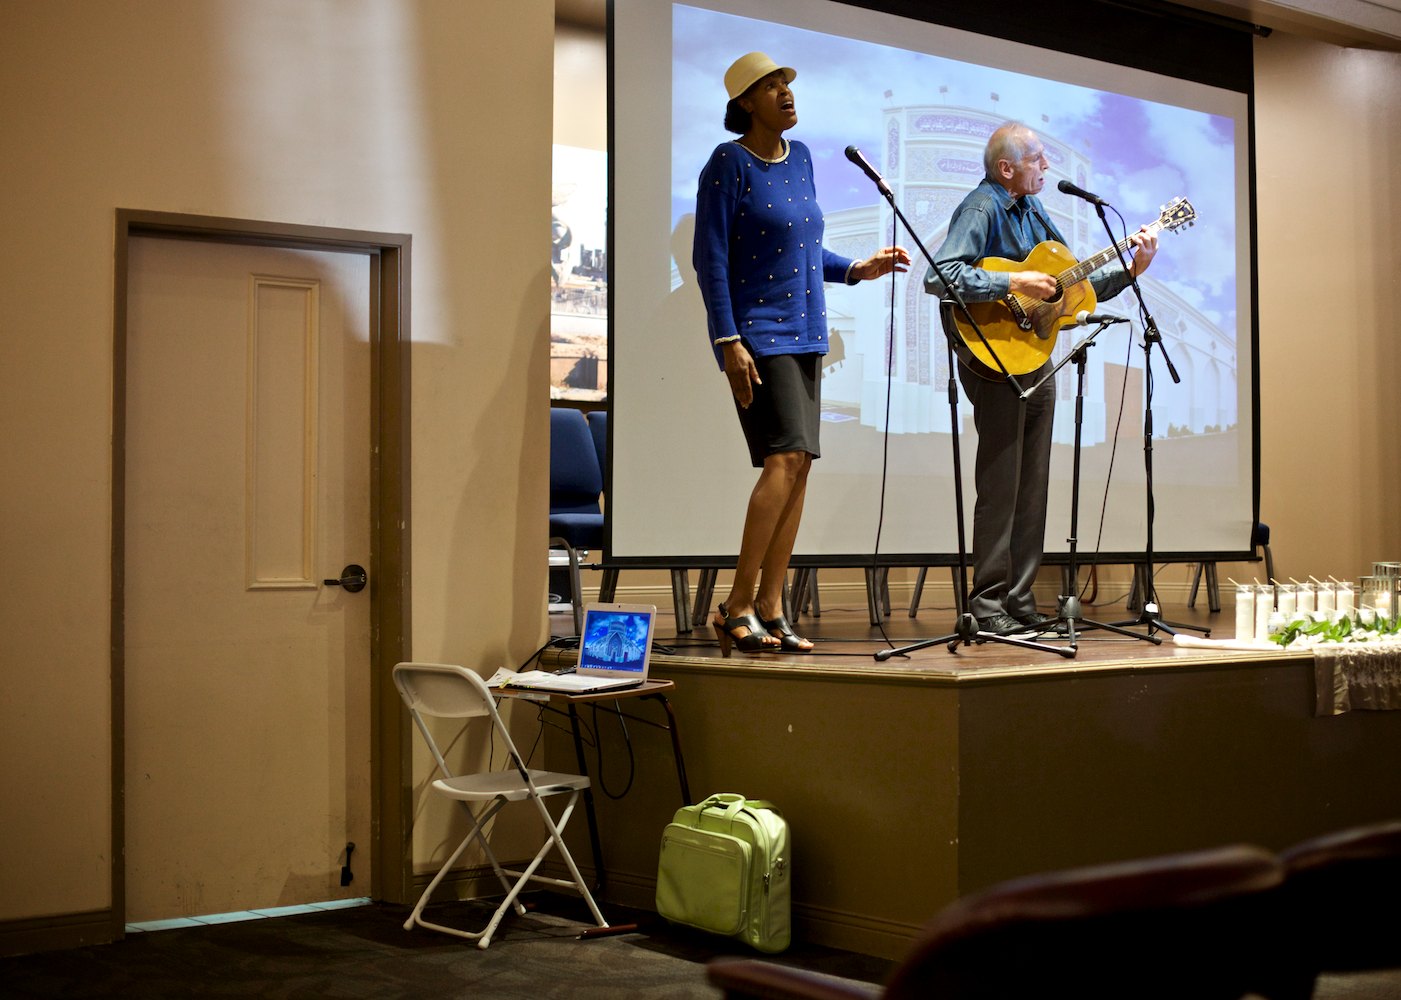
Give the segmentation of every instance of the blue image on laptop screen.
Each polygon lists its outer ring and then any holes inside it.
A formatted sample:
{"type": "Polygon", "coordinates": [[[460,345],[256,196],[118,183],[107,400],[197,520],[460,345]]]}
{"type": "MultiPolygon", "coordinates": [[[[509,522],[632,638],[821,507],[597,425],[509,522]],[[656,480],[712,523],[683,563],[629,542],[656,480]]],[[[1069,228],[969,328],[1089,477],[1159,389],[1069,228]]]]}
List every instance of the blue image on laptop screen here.
{"type": "Polygon", "coordinates": [[[578,669],[642,672],[646,659],[651,616],[643,612],[591,609],[584,626],[584,632],[578,664],[578,669]]]}

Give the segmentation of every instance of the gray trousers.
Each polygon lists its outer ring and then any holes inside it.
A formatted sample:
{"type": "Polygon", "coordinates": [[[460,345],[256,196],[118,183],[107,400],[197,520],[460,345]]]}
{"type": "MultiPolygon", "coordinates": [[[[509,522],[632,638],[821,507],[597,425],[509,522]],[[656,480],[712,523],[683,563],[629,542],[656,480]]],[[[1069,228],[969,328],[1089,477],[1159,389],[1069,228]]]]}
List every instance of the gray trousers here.
{"type": "MultiPolygon", "coordinates": [[[[972,555],[973,579],[968,609],[980,619],[999,613],[1022,616],[1036,609],[1032,590],[1043,556],[1056,381],[1047,381],[1026,401],[1024,413],[1016,392],[1007,383],[985,380],[959,364],[959,380],[972,405],[978,440],[975,468],[976,502],[974,506],[972,555]],[[1018,462],[1018,430],[1021,434],[1020,466],[1018,462]]],[[[1033,375],[1018,377],[1023,387],[1032,385],[1049,370],[1049,363],[1033,375]]]]}

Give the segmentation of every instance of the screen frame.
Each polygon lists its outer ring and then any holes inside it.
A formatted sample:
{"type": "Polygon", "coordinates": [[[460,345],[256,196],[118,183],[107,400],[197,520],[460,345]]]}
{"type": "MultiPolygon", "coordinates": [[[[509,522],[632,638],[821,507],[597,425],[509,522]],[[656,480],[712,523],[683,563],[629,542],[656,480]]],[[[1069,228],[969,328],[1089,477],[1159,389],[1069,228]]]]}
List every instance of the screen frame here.
{"type": "MultiPolygon", "coordinates": [[[[1256,558],[1255,540],[1259,534],[1260,475],[1258,254],[1253,36],[1261,32],[1252,24],[1152,0],[1131,4],[1106,0],[1054,0],[1039,7],[1035,23],[1003,21],[992,8],[959,6],[933,10],[915,0],[830,0],[838,4],[967,31],[1233,91],[1244,96],[1246,121],[1244,129],[1246,189],[1243,196],[1248,243],[1248,274],[1240,277],[1250,309],[1247,335],[1238,332],[1238,343],[1249,343],[1249,400],[1239,400],[1240,412],[1250,411],[1250,536],[1241,548],[1153,548],[1153,562],[1246,561],[1256,558]],[[1190,60],[1172,55],[1179,50],[1193,53],[1190,60]],[[1172,47],[1158,44],[1168,34],[1174,39],[1172,47]],[[1079,28],[1089,22],[1095,30],[1079,28]]],[[[790,561],[794,567],[955,566],[960,553],[950,551],[795,553],[790,561]]],[[[607,25],[608,259],[616,262],[614,215],[617,198],[615,7],[639,0],[607,0],[607,25]]],[[[605,548],[607,565],[632,568],[671,567],[723,568],[735,565],[735,555],[668,553],[657,555],[613,555],[613,505],[605,505],[605,548]]],[[[612,496],[616,390],[610,381],[606,399],[609,438],[604,472],[606,496],[612,496]]],[[[1142,562],[1147,554],[1146,547],[1096,551],[1086,562],[1109,563],[1142,562]]],[[[609,359],[617,358],[615,285],[618,275],[611,269],[607,286],[609,359]]],[[[1050,566],[1069,562],[1068,552],[1046,551],[1043,562],[1050,566]]],[[[971,477],[971,460],[962,456],[963,477],[971,477]]],[[[764,9],[750,9],[751,16],[764,17],[764,9]]],[[[966,532],[971,539],[971,515],[966,532]]]]}

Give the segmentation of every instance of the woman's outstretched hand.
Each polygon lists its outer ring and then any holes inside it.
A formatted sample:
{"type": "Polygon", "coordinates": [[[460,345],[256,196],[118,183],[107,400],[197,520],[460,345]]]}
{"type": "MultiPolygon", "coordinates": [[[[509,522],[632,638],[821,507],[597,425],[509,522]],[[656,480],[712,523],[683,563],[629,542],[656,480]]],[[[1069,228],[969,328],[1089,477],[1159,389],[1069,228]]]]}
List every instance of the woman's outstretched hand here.
{"type": "Polygon", "coordinates": [[[859,280],[872,280],[883,276],[893,271],[906,272],[911,261],[910,256],[906,249],[900,246],[890,246],[881,249],[871,256],[854,264],[851,270],[852,275],[859,280]]]}

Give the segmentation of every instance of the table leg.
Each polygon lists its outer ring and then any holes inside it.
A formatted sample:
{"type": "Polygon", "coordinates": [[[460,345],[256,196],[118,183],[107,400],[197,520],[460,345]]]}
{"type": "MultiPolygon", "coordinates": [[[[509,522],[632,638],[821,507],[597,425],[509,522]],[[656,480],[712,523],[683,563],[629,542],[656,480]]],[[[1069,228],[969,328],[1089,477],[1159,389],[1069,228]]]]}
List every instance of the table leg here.
{"type": "Polygon", "coordinates": [[[668,717],[667,729],[670,735],[680,791],[684,805],[692,805],[693,801],[691,796],[677,727],[676,718],[668,699],[662,693],[642,696],[646,699],[652,699],[660,701],[668,717]]]}
{"type": "MultiPolygon", "coordinates": [[[[606,876],[600,840],[591,780],[589,785],[583,789],[585,812],[589,833],[595,870],[594,892],[601,895],[605,889],[606,876]]],[[[580,774],[587,775],[588,770],[576,706],[572,701],[567,705],[578,766],[580,774]]]]}

